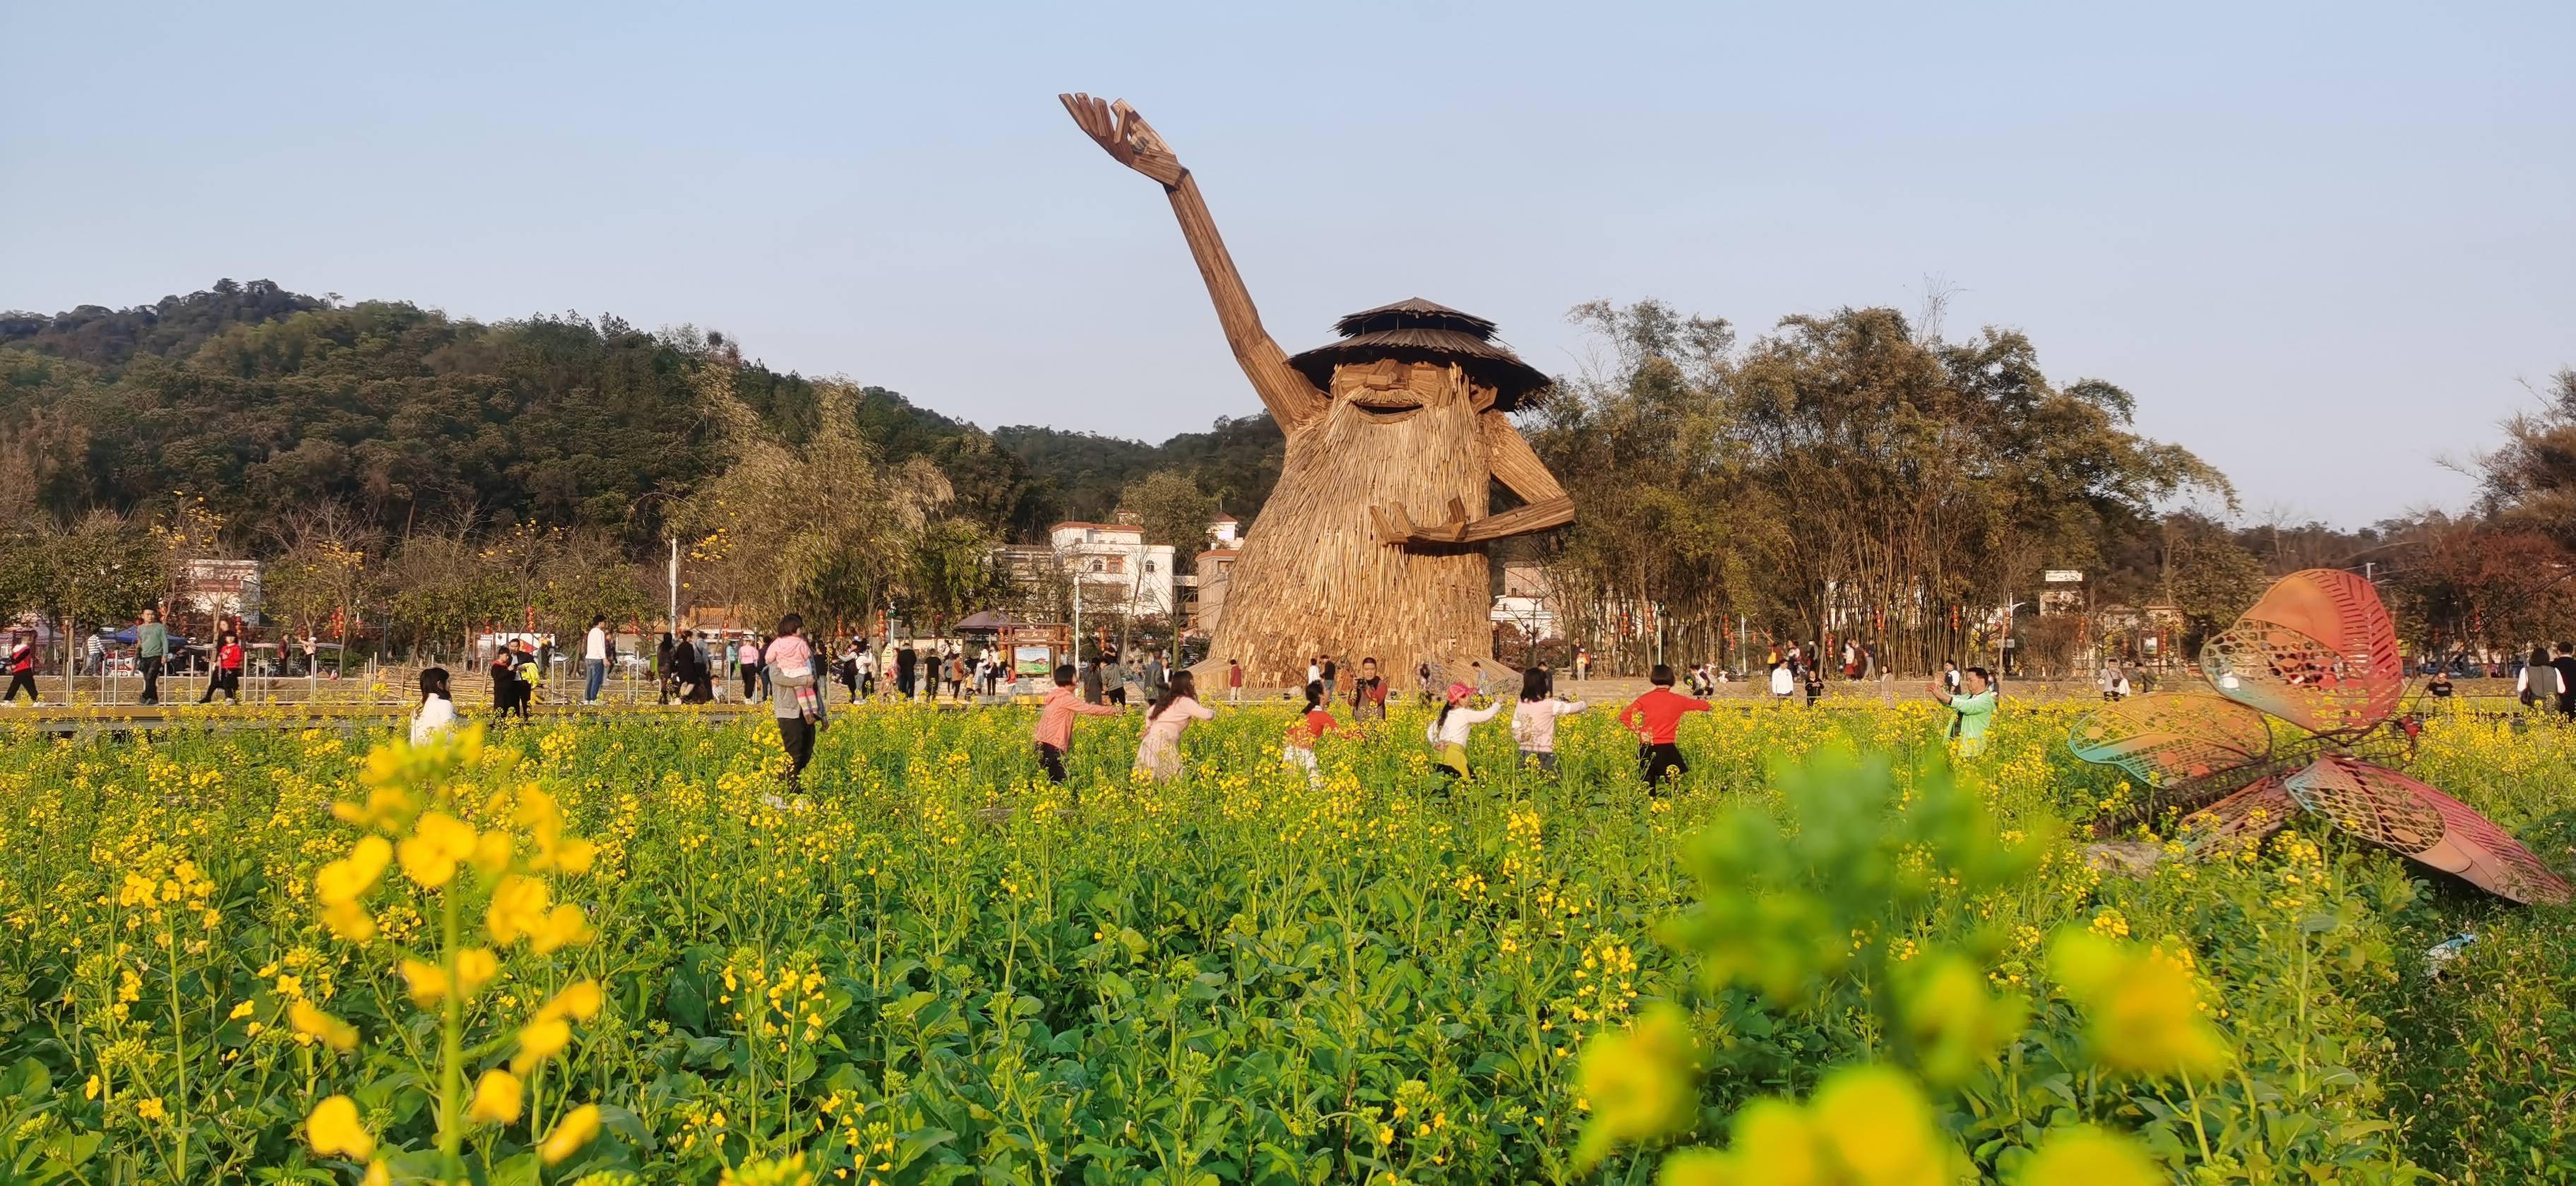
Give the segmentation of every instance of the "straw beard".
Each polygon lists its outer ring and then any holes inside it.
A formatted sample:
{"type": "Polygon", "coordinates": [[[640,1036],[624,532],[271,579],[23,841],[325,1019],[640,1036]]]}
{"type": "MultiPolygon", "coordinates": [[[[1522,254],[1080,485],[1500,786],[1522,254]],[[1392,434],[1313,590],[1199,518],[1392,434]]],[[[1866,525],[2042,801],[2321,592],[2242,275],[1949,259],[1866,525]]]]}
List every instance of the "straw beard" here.
{"type": "Polygon", "coordinates": [[[1400,507],[1419,522],[1442,522],[1456,499],[1471,518],[1486,514],[1491,480],[1478,413],[1494,399],[1491,389],[1477,389],[1456,365],[1343,366],[1333,376],[1331,405],[1323,415],[1290,433],[1279,480],[1240,548],[1205,665],[1217,670],[1229,659],[1243,660],[1248,683],[1270,686],[1299,685],[1312,656],[1376,657],[1385,671],[1409,674],[1421,661],[1459,670],[1489,651],[1489,559],[1483,544],[1397,547],[1380,540],[1369,513],[1371,505],[1400,507]]]}

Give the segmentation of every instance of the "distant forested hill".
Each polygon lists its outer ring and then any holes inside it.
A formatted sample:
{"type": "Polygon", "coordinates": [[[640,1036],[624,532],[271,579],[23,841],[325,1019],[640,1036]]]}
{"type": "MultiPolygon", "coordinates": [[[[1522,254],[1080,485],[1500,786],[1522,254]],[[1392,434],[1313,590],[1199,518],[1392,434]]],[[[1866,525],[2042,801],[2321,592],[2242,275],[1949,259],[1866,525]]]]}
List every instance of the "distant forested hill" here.
{"type": "Polygon", "coordinates": [[[1284,451],[1284,435],[1267,414],[1218,419],[1209,431],[1174,435],[1156,447],[1132,440],[1029,426],[1005,426],[992,433],[996,444],[1019,458],[1030,472],[1045,475],[1062,518],[1092,520],[1102,519],[1115,509],[1121,489],[1129,480],[1164,469],[1177,469],[1194,477],[1202,489],[1217,498],[1219,508],[1249,523],[1277,480],[1284,451]]]}
{"type": "MultiPolygon", "coordinates": [[[[686,493],[720,461],[699,383],[707,367],[731,368],[735,393],[776,433],[796,441],[812,434],[821,409],[810,380],[743,359],[736,342],[690,328],[648,332],[614,317],[540,316],[485,324],[399,301],[342,302],[288,292],[270,281],[222,281],[208,290],[121,310],[89,305],[56,314],[0,313],[0,500],[64,518],[94,507],[151,513],[180,491],[207,498],[250,546],[289,508],[338,501],[390,532],[441,518],[611,529],[639,546],[659,537],[660,492],[686,493]]],[[[1231,512],[1248,519],[1277,476],[1283,438],[1266,417],[1218,421],[1209,432],[1180,434],[1159,445],[1023,425],[989,433],[880,388],[865,388],[855,415],[890,461],[926,456],[943,468],[966,511],[1006,538],[1035,539],[1053,520],[1106,517],[1126,482],[1169,467],[1190,473],[1231,512]]]]}

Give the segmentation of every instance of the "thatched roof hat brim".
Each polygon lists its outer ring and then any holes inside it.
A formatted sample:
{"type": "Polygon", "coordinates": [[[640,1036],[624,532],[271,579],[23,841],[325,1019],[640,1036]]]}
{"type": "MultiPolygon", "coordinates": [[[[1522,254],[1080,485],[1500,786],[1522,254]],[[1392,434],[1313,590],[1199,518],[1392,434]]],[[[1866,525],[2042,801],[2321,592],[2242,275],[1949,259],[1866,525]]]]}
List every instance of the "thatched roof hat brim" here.
{"type": "Polygon", "coordinates": [[[1334,324],[1343,339],[1293,356],[1287,361],[1322,389],[1328,390],[1335,366],[1384,360],[1457,363],[1473,381],[1496,390],[1495,408],[1505,412],[1543,397],[1552,386],[1552,379],[1524,362],[1492,336],[1494,322],[1416,297],[1344,316],[1334,324]]]}
{"type": "Polygon", "coordinates": [[[1482,339],[1491,337],[1496,328],[1496,322],[1417,297],[1346,315],[1335,322],[1335,331],[1346,337],[1397,327],[1447,329],[1469,334],[1482,339]]]}

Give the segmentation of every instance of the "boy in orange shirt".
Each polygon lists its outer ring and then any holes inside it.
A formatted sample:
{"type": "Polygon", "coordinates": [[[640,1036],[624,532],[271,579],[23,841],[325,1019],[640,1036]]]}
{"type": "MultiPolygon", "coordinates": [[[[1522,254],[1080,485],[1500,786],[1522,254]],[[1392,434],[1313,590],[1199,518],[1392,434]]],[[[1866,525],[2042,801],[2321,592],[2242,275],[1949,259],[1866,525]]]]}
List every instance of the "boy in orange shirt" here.
{"type": "Polygon", "coordinates": [[[1668,772],[1676,779],[1688,770],[1675,741],[1680,718],[1686,713],[1711,711],[1710,702],[1682,696],[1671,690],[1676,678],[1670,665],[1657,664],[1651,672],[1652,689],[1621,709],[1616,720],[1639,737],[1641,771],[1650,790],[1659,790],[1668,772]]]}
{"type": "Polygon", "coordinates": [[[1052,784],[1062,784],[1067,776],[1062,759],[1069,750],[1072,723],[1074,715],[1115,716],[1123,714],[1119,708],[1085,702],[1074,689],[1076,670],[1071,663],[1056,666],[1052,674],[1054,687],[1043,702],[1033,737],[1038,760],[1052,784]]]}

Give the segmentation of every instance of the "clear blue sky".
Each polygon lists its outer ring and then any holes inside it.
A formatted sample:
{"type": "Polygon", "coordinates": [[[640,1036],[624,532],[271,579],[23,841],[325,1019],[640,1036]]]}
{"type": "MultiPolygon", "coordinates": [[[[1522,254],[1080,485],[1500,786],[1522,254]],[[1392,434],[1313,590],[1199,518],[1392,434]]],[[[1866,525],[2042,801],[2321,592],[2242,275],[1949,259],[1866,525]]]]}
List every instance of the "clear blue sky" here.
{"type": "Polygon", "coordinates": [[[1132,100],[1195,170],[1274,334],[1291,351],[1323,341],[1336,314],[1416,294],[1486,315],[1542,369],[1579,367],[1585,345],[1562,316],[1578,300],[1654,297],[1758,331],[1785,314],[1880,303],[1913,309],[1930,274],[1960,287],[1948,326],[2015,325],[2031,333],[2052,376],[2112,379],[2139,395],[2144,430],[2194,447],[2237,479],[2249,510],[2277,506],[2347,524],[2468,498],[2469,483],[2436,461],[2477,449],[2576,344],[2576,5],[1797,5],[1261,5],[43,4],[13,0],[0,9],[0,308],[142,303],[230,276],[354,298],[406,298],[484,320],[563,310],[728,330],[770,364],[883,384],[979,424],[1040,423],[1153,439],[1259,406],[1233,368],[1159,192],[1085,142],[1052,98],[1073,88],[1132,100]]]}

